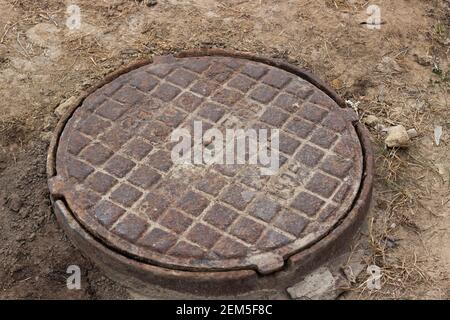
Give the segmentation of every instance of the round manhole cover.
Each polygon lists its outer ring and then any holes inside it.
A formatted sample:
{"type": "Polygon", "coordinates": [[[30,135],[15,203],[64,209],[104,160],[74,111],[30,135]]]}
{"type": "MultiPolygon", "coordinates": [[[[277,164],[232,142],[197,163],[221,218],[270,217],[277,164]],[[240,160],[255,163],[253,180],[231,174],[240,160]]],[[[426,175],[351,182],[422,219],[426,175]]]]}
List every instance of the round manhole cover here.
{"type": "Polygon", "coordinates": [[[76,220],[94,239],[113,251],[141,262],[173,270],[196,271],[256,270],[263,274],[282,269],[289,257],[318,242],[329,233],[344,219],[358,198],[364,172],[364,157],[360,139],[348,113],[323,91],[297,74],[275,66],[245,58],[209,55],[205,56],[165,57],[122,74],[89,94],[68,116],[54,146],[53,177],[49,180],[53,199],[61,199],[76,220]],[[181,161],[174,158],[175,150],[187,141],[190,154],[181,161]],[[257,162],[265,155],[269,162],[257,162]],[[243,140],[238,140],[238,133],[245,135],[243,140]],[[251,138],[255,143],[255,149],[251,149],[251,138]],[[245,147],[239,149],[238,141],[245,147]],[[239,162],[239,152],[244,152],[239,162]]]}

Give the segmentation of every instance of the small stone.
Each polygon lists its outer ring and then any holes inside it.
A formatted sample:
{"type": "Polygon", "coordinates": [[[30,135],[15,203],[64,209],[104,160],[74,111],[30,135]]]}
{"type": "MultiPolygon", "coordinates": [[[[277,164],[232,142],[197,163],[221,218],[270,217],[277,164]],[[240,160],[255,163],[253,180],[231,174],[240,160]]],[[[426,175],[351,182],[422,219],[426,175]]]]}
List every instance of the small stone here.
{"type": "Polygon", "coordinates": [[[62,117],[68,110],[72,104],[76,101],[76,97],[75,96],[71,96],[71,97],[64,101],[56,108],[54,112],[58,117],[62,117]]]}
{"type": "Polygon", "coordinates": [[[23,204],[22,200],[18,197],[16,196],[12,196],[7,203],[9,209],[13,210],[11,211],[17,212],[21,209],[23,204]]]}
{"type": "Polygon", "coordinates": [[[379,122],[379,118],[373,115],[369,115],[365,117],[364,118],[363,120],[364,124],[365,124],[371,127],[372,127],[376,126],[379,122]]]}
{"type": "Polygon", "coordinates": [[[343,86],[344,85],[342,80],[338,78],[337,78],[333,80],[332,79],[331,85],[332,85],[334,89],[338,90],[342,88],[343,86]]]}
{"type": "Polygon", "coordinates": [[[407,130],[408,135],[410,139],[415,138],[419,135],[418,134],[417,130],[413,128],[414,129],[411,129],[407,130]]]}
{"type": "Polygon", "coordinates": [[[376,124],[375,126],[375,130],[376,130],[380,132],[385,132],[387,131],[385,126],[382,124],[376,124]]]}
{"type": "Polygon", "coordinates": [[[149,7],[154,6],[157,4],[157,0],[143,0],[142,2],[147,6],[149,7]]]}
{"type": "Polygon", "coordinates": [[[398,246],[397,240],[394,238],[387,236],[383,238],[385,246],[387,246],[389,248],[394,248],[398,246]]]}
{"type": "Polygon", "coordinates": [[[393,58],[386,56],[384,57],[383,57],[381,62],[377,65],[377,70],[382,73],[389,74],[393,74],[402,72],[402,69],[397,62],[393,58]]]}
{"type": "Polygon", "coordinates": [[[48,144],[52,139],[53,137],[53,133],[51,132],[44,132],[40,133],[40,138],[43,142],[47,142],[48,144]]]}
{"type": "Polygon", "coordinates": [[[398,126],[394,126],[387,129],[387,136],[385,139],[385,143],[388,148],[397,147],[403,148],[408,147],[410,143],[410,139],[408,133],[404,127],[405,126],[399,125],[398,126]]]}
{"type": "Polygon", "coordinates": [[[413,53],[413,57],[414,59],[419,65],[424,66],[431,66],[433,62],[433,57],[427,54],[424,54],[416,50],[413,53]]]}

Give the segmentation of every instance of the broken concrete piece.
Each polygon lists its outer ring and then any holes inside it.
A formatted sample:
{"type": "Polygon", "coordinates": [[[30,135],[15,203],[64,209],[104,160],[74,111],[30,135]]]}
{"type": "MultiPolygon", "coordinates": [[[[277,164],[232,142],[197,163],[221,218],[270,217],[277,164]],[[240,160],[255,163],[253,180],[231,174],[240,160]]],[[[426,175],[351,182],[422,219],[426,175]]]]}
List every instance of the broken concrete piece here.
{"type": "Polygon", "coordinates": [[[16,195],[12,195],[7,202],[7,207],[11,210],[15,212],[19,212],[23,205],[23,203],[21,199],[16,195]]]}
{"type": "Polygon", "coordinates": [[[394,126],[387,129],[387,135],[385,139],[385,143],[387,147],[391,148],[393,147],[397,147],[404,148],[409,146],[410,144],[410,139],[408,133],[403,125],[399,125],[398,126],[394,126]]]}
{"type": "Polygon", "coordinates": [[[321,267],[309,275],[302,281],[291,287],[286,290],[293,300],[294,299],[319,300],[324,299],[334,299],[342,292],[337,287],[337,278],[335,278],[328,268],[321,267]]]}

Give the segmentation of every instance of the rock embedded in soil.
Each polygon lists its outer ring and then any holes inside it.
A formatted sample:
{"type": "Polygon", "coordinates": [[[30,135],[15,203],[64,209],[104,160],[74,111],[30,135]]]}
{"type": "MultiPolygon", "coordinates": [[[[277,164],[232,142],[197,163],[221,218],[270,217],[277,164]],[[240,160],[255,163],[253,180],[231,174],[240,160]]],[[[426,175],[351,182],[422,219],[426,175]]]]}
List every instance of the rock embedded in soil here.
{"type": "Polygon", "coordinates": [[[411,129],[407,130],[408,135],[410,139],[415,138],[419,135],[418,134],[417,130],[413,128],[414,129],[411,129]]]}
{"type": "Polygon", "coordinates": [[[400,125],[396,126],[395,126],[388,128],[387,129],[387,135],[385,139],[385,143],[387,147],[391,148],[396,147],[405,148],[409,146],[410,144],[410,138],[407,131],[404,126],[400,125]]]}
{"type": "Polygon", "coordinates": [[[363,120],[364,124],[366,124],[368,126],[373,127],[377,124],[379,123],[379,118],[373,115],[367,115],[363,120]]]}
{"type": "Polygon", "coordinates": [[[62,117],[68,110],[72,104],[76,101],[76,97],[72,96],[71,97],[61,103],[55,110],[55,115],[59,116],[57,117],[62,117]]]}
{"type": "Polygon", "coordinates": [[[17,196],[15,195],[13,195],[9,200],[7,203],[8,208],[13,211],[16,212],[17,212],[22,208],[23,204],[22,200],[17,196]]]}
{"type": "Polygon", "coordinates": [[[51,132],[41,132],[39,136],[41,140],[47,143],[49,143],[51,140],[53,136],[53,133],[51,132]]]}
{"type": "Polygon", "coordinates": [[[431,66],[433,62],[433,60],[432,56],[429,55],[421,52],[417,50],[414,50],[412,55],[413,55],[414,60],[420,65],[423,66],[431,66]]]}
{"type": "Polygon", "coordinates": [[[143,2],[146,6],[151,7],[156,5],[157,4],[157,0],[143,0],[143,1],[141,0],[140,2],[143,2]]]}

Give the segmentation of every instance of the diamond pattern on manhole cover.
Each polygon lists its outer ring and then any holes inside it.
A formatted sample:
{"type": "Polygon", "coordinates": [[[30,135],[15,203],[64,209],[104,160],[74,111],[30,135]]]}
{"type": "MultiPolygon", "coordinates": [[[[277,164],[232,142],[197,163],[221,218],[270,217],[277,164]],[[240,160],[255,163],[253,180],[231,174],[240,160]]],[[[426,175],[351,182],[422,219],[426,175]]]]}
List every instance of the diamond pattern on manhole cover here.
{"type": "Polygon", "coordinates": [[[262,273],[274,271],[282,266],[287,257],[318,241],[335,226],[351,208],[361,182],[362,170],[362,153],[357,134],[342,110],[333,100],[312,84],[289,72],[261,63],[238,58],[204,57],[172,58],[148,65],[122,75],[89,95],[68,121],[60,138],[56,158],[57,177],[51,180],[52,193],[62,196],[78,221],[95,237],[111,247],[147,262],[171,268],[190,270],[220,270],[256,268],[262,273]],[[195,121],[202,121],[203,130],[215,127],[223,132],[228,128],[280,129],[280,169],[272,176],[261,175],[260,167],[251,164],[233,165],[198,165],[174,164],[170,158],[174,143],[169,139],[174,128],[185,128],[191,132],[195,121]]]}

